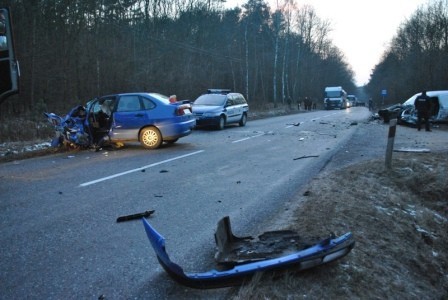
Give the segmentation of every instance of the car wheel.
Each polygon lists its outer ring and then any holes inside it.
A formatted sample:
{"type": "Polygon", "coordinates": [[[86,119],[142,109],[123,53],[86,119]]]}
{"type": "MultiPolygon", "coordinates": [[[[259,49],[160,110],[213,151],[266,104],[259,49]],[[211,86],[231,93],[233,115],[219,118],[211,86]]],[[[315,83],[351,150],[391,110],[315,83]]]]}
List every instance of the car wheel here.
{"type": "Polygon", "coordinates": [[[220,130],[224,129],[226,121],[225,123],[225,117],[223,116],[221,116],[219,120],[218,127],[217,125],[218,130],[220,130]]]}
{"type": "Polygon", "coordinates": [[[240,121],[239,122],[239,126],[245,126],[247,121],[247,116],[244,112],[243,114],[240,121]]]}
{"type": "Polygon", "coordinates": [[[155,149],[159,147],[162,143],[162,137],[159,130],[155,127],[151,126],[142,129],[139,136],[139,140],[141,144],[144,148],[151,149],[155,149]]]}

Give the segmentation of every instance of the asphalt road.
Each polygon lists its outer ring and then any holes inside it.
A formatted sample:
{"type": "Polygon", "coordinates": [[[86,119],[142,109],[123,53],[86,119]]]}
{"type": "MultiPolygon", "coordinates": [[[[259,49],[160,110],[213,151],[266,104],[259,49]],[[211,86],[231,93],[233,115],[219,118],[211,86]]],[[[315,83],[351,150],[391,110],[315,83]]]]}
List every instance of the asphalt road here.
{"type": "Polygon", "coordinates": [[[346,110],[317,111],[253,121],[249,121],[245,127],[231,126],[221,131],[198,129],[191,135],[155,151],[145,150],[138,145],[128,145],[120,150],[84,151],[68,154],[59,154],[0,165],[0,263],[0,299],[27,299],[124,299],[225,298],[225,289],[206,291],[187,289],[173,282],[161,268],[147,239],[140,220],[116,223],[117,217],[149,210],[156,210],[148,220],[166,239],[166,249],[172,260],[189,272],[211,270],[214,266],[213,257],[215,252],[213,236],[218,220],[229,215],[235,235],[257,235],[280,220],[290,205],[288,200],[302,188],[305,183],[319,172],[350,139],[356,130],[356,123],[367,119],[369,113],[366,108],[358,107],[346,110]]]}

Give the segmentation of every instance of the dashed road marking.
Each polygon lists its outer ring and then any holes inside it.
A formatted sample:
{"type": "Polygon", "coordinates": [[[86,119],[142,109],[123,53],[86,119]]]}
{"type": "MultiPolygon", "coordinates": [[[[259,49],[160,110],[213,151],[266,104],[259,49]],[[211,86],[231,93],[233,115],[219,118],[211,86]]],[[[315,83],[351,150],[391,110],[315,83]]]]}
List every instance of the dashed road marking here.
{"type": "Polygon", "coordinates": [[[91,181],[80,184],[79,187],[84,187],[108,180],[118,177],[126,175],[132,173],[140,171],[156,166],[169,162],[187,157],[201,153],[205,151],[206,150],[200,150],[191,153],[175,157],[158,162],[138,168],[119,173],[104,177],[91,181]]]}

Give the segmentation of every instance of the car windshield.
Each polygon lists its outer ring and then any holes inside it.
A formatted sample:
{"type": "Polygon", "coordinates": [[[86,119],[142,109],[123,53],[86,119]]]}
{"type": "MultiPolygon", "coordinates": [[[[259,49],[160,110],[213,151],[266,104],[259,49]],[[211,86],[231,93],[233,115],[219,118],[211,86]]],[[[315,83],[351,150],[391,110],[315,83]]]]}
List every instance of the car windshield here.
{"type": "Polygon", "coordinates": [[[225,102],[226,98],[226,96],[225,95],[211,94],[205,94],[207,95],[203,95],[196,99],[197,100],[193,103],[196,105],[219,106],[223,106],[225,102]]]}
{"type": "Polygon", "coordinates": [[[326,97],[332,98],[341,97],[341,92],[339,91],[326,91],[326,97]]]}

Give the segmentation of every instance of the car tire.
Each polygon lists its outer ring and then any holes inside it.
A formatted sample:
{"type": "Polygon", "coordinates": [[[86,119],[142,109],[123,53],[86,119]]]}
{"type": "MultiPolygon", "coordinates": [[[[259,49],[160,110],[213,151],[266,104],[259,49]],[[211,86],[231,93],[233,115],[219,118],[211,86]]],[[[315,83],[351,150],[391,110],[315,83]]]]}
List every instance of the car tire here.
{"type": "Polygon", "coordinates": [[[226,122],[225,118],[224,116],[220,116],[219,122],[217,126],[217,129],[220,130],[224,129],[226,122]]]}
{"type": "Polygon", "coordinates": [[[243,113],[243,114],[240,121],[239,122],[239,126],[241,126],[241,127],[245,126],[247,121],[247,117],[246,113],[243,113]]]}
{"type": "Polygon", "coordinates": [[[163,141],[162,136],[160,132],[157,128],[153,126],[149,126],[142,129],[139,135],[139,140],[142,146],[147,149],[155,149],[159,148],[163,141]]]}

